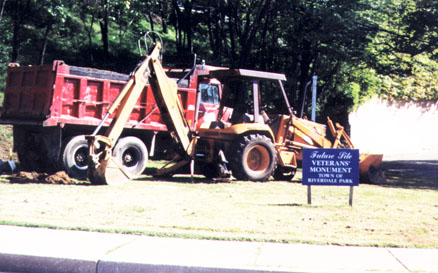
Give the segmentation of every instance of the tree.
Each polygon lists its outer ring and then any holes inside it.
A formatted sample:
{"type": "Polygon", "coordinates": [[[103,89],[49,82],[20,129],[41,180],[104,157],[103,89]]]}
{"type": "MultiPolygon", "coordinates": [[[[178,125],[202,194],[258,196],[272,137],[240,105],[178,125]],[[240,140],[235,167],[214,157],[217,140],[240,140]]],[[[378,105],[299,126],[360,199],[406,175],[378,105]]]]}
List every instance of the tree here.
{"type": "Polygon", "coordinates": [[[13,27],[12,34],[13,32],[12,43],[12,50],[10,60],[13,62],[17,61],[19,56],[19,52],[22,41],[22,37],[21,37],[25,21],[31,17],[30,9],[31,5],[31,0],[17,0],[9,3],[9,12],[13,27]]]}
{"type": "Polygon", "coordinates": [[[99,17],[99,23],[101,31],[101,36],[104,55],[104,58],[109,58],[109,44],[108,40],[109,26],[110,6],[110,4],[109,0],[101,0],[98,11],[99,17]]]}
{"type": "MultiPolygon", "coordinates": [[[[361,12],[370,6],[364,1],[357,0],[353,1],[328,0],[326,1],[292,1],[277,4],[276,11],[279,17],[274,17],[277,28],[271,31],[273,48],[283,60],[284,69],[290,82],[288,87],[291,91],[289,96],[295,107],[300,108],[304,98],[304,89],[307,82],[311,80],[312,75],[318,75],[318,100],[320,104],[321,121],[325,119],[325,115],[339,115],[337,103],[332,102],[334,107],[323,107],[330,97],[339,100],[343,104],[350,104],[349,99],[340,88],[344,82],[353,80],[348,72],[359,68],[368,54],[367,49],[377,31],[376,25],[365,17],[361,16],[361,12]]],[[[340,120],[346,117],[334,117],[340,120]]],[[[278,58],[275,62],[282,62],[278,58]]]]}
{"type": "Polygon", "coordinates": [[[193,4],[194,0],[184,0],[180,1],[176,0],[171,0],[173,10],[172,19],[173,25],[175,29],[177,54],[186,54],[192,52],[192,14],[193,4]]]}
{"type": "Polygon", "coordinates": [[[231,67],[245,67],[258,66],[257,62],[252,54],[257,39],[260,34],[263,24],[267,22],[266,17],[271,8],[272,0],[265,0],[259,1],[255,0],[243,1],[231,0],[229,1],[219,1],[215,4],[211,4],[206,11],[208,15],[205,23],[208,27],[209,41],[217,61],[224,63],[221,59],[226,56],[231,67]]]}
{"type": "Polygon", "coordinates": [[[90,63],[94,63],[93,40],[93,28],[96,18],[96,1],[92,0],[87,0],[85,1],[80,1],[75,4],[72,8],[77,15],[80,19],[87,36],[88,40],[88,53],[87,55],[90,63]]]}
{"type": "MultiPolygon", "coordinates": [[[[438,50],[438,4],[434,0],[320,0],[316,1],[296,0],[277,1],[273,0],[171,0],[86,0],[82,1],[60,0],[2,0],[0,9],[0,60],[4,63],[12,61],[44,63],[60,57],[74,64],[124,71],[130,71],[137,61],[137,39],[147,28],[163,33],[167,55],[173,52],[179,54],[198,53],[211,64],[216,65],[280,72],[286,73],[288,96],[298,110],[305,98],[304,87],[314,74],[318,75],[319,108],[322,117],[332,112],[336,115],[346,111],[374,92],[384,96],[421,99],[438,98],[436,90],[431,88],[437,66],[438,50]]],[[[266,103],[273,109],[280,109],[279,96],[272,90],[266,103]]],[[[4,74],[5,68],[1,68],[0,73],[4,74]]]]}
{"type": "Polygon", "coordinates": [[[47,47],[49,41],[49,37],[54,40],[58,35],[60,30],[65,27],[64,24],[68,15],[67,11],[63,4],[63,1],[59,0],[43,0],[39,1],[32,5],[32,13],[31,22],[33,26],[37,29],[41,29],[43,34],[42,39],[42,44],[39,51],[39,63],[43,64],[45,59],[47,47]]]}
{"type": "Polygon", "coordinates": [[[394,0],[390,1],[376,1],[371,12],[375,15],[370,17],[379,27],[379,31],[369,48],[369,58],[365,61],[369,67],[374,69],[380,81],[380,95],[389,98],[420,100],[438,99],[438,91],[434,86],[436,76],[437,60],[438,24],[436,20],[438,13],[438,5],[435,1],[394,0]]]}

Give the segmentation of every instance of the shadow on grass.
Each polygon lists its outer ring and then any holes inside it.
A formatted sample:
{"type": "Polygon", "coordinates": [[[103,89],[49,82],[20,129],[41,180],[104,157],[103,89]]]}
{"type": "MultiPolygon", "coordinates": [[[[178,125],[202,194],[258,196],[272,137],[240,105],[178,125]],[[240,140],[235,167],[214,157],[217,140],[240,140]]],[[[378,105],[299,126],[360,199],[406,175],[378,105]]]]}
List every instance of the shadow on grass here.
{"type": "Polygon", "coordinates": [[[234,178],[208,178],[201,174],[195,173],[193,179],[188,172],[183,171],[173,175],[154,176],[156,168],[146,168],[145,172],[142,174],[146,175],[136,179],[139,181],[151,181],[164,182],[187,183],[201,183],[210,184],[227,183],[231,183],[241,181],[239,182],[258,183],[269,183],[273,182],[274,183],[278,182],[295,183],[301,183],[301,181],[296,179],[291,180],[283,180],[253,181],[249,181],[237,180],[234,178]]]}
{"type": "Polygon", "coordinates": [[[201,184],[205,183],[206,184],[227,183],[231,183],[233,181],[230,179],[225,179],[227,178],[222,179],[218,178],[219,179],[209,179],[202,175],[196,174],[192,177],[188,171],[183,171],[183,172],[172,175],[154,176],[155,172],[156,172],[156,168],[146,168],[143,174],[147,176],[142,176],[136,180],[140,181],[144,181],[169,182],[179,183],[196,184],[201,184]]]}
{"type": "Polygon", "coordinates": [[[272,206],[285,207],[300,207],[309,206],[305,204],[291,203],[281,203],[279,204],[268,204],[268,206],[272,206]]]}
{"type": "MultiPolygon", "coordinates": [[[[388,187],[412,189],[417,189],[438,190],[438,160],[405,160],[401,161],[384,161],[381,166],[386,178],[386,182],[377,185],[384,187],[388,187]]],[[[6,183],[17,184],[56,184],[84,186],[94,186],[89,181],[85,180],[70,179],[66,174],[58,173],[50,175],[37,173],[24,173],[2,176],[6,183]]],[[[167,182],[193,184],[205,184],[228,183],[233,183],[228,179],[209,179],[201,175],[196,175],[192,177],[188,174],[160,177],[150,176],[153,172],[154,168],[146,169],[145,176],[140,177],[135,181],[167,182]]],[[[274,206],[298,206],[301,204],[270,204],[274,206]]],[[[286,181],[290,183],[300,183],[300,181],[286,181]]]]}
{"type": "Polygon", "coordinates": [[[386,183],[381,184],[381,186],[388,187],[395,187],[413,189],[425,189],[438,190],[438,160],[432,160],[428,161],[422,160],[405,160],[403,161],[384,161],[381,166],[382,169],[386,177],[386,183]]]}

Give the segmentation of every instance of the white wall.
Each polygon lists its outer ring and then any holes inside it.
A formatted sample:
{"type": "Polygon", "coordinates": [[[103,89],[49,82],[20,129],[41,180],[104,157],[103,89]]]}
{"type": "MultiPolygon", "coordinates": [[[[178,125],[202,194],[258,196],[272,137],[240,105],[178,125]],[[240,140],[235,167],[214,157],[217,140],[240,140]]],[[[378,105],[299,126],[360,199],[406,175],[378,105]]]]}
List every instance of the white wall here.
{"type": "Polygon", "coordinates": [[[390,101],[375,97],[360,107],[349,115],[349,119],[351,127],[351,137],[354,144],[361,152],[379,153],[383,153],[386,158],[423,154],[434,155],[438,156],[438,102],[420,102],[390,101]]]}

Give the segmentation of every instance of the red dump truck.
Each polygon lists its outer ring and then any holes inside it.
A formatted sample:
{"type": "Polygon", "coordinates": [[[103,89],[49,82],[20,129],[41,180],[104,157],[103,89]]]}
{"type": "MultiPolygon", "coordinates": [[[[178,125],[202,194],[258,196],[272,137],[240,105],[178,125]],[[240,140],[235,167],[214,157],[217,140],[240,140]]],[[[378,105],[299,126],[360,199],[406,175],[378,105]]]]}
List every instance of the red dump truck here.
{"type": "MultiPolygon", "coordinates": [[[[129,78],[127,75],[110,71],[68,65],[61,61],[54,61],[52,65],[24,66],[14,63],[9,64],[2,108],[0,123],[13,125],[14,149],[17,153],[22,169],[49,172],[64,168],[71,177],[86,178],[88,149],[85,135],[92,133],[105,114],[107,109],[129,78]]],[[[163,123],[151,89],[148,85],[143,91],[116,147],[119,159],[125,166],[129,166],[134,172],[142,173],[149,157],[158,158],[165,156],[173,146],[165,124],[163,123]]],[[[193,130],[201,125],[204,120],[215,120],[222,92],[219,80],[204,77],[211,70],[216,70],[221,68],[202,65],[197,65],[187,69],[166,69],[167,76],[178,82],[178,95],[184,108],[185,116],[193,130]],[[198,119],[194,119],[197,97],[199,98],[199,108],[198,119]]],[[[111,117],[105,125],[109,125],[111,117]]]]}

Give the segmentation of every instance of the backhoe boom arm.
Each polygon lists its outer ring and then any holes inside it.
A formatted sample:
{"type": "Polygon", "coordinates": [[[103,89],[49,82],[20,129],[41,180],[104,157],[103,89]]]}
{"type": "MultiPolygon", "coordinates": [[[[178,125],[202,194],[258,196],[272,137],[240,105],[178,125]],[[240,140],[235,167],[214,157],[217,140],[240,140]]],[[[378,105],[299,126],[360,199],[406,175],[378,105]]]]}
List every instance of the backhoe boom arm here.
{"type": "Polygon", "coordinates": [[[163,69],[159,58],[161,48],[161,44],[157,43],[150,53],[140,64],[131,75],[129,80],[115,100],[112,105],[110,105],[104,118],[93,134],[87,137],[89,145],[88,176],[89,180],[94,184],[122,184],[132,178],[124,170],[122,165],[112,155],[112,150],[120,136],[129,117],[132,112],[139,97],[146,85],[150,83],[153,93],[162,116],[169,130],[179,144],[183,152],[188,153],[191,141],[189,133],[190,129],[184,114],[177,92],[177,86],[175,82],[168,78],[163,69]],[[107,118],[114,114],[114,116],[104,135],[96,135],[107,118]]]}

